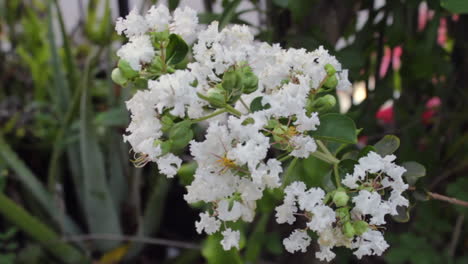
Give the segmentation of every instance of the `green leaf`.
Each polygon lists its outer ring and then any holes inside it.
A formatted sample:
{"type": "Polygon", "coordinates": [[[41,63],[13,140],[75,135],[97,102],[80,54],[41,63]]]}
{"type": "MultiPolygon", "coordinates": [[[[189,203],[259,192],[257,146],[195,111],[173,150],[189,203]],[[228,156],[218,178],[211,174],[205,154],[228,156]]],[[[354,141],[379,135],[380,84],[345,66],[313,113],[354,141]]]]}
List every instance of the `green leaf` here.
{"type": "MultiPolygon", "coordinates": [[[[86,218],[90,233],[96,233],[121,234],[119,219],[114,203],[110,194],[107,179],[103,154],[99,145],[94,126],[91,121],[91,108],[89,102],[88,91],[90,90],[88,82],[90,71],[88,63],[82,85],[85,87],[81,97],[80,114],[80,150],[82,166],[83,194],[83,203],[86,214],[86,218]]],[[[119,245],[119,241],[99,241],[95,243],[101,251],[107,251],[119,245]]]]}
{"type": "Polygon", "coordinates": [[[42,246],[63,263],[89,263],[89,261],[75,248],[61,241],[60,236],[36,218],[23,209],[2,193],[0,193],[0,214],[23,231],[29,236],[42,244],[42,246]]]}
{"type": "Polygon", "coordinates": [[[195,172],[198,166],[197,162],[193,161],[193,162],[186,163],[181,166],[177,173],[179,177],[179,182],[180,180],[181,184],[185,186],[191,184],[192,180],[193,182],[195,172]]]}
{"type": "Polygon", "coordinates": [[[191,128],[192,122],[189,120],[185,120],[178,123],[177,123],[170,129],[169,134],[169,139],[173,140],[172,141],[172,144],[173,150],[178,150],[182,149],[192,140],[194,135],[192,130],[191,128]]]}
{"type": "Polygon", "coordinates": [[[221,18],[219,24],[219,30],[221,30],[232,21],[235,16],[235,13],[238,6],[241,2],[241,0],[234,0],[228,4],[224,10],[221,16],[221,18]]]}
{"type": "Polygon", "coordinates": [[[169,37],[169,43],[166,49],[166,62],[169,64],[175,65],[184,60],[189,50],[189,48],[187,44],[179,35],[175,34],[171,34],[169,37]]]}
{"type": "Polygon", "coordinates": [[[54,205],[54,200],[51,194],[49,193],[38,179],[39,179],[26,165],[17,155],[4,140],[3,136],[0,134],[0,156],[12,170],[14,170],[20,183],[25,187],[38,203],[54,221],[58,225],[63,226],[67,232],[74,234],[79,233],[78,228],[68,216],[62,214],[54,205]]]}
{"type": "Polygon", "coordinates": [[[253,112],[261,111],[262,110],[269,109],[271,107],[270,104],[263,105],[262,102],[263,97],[262,96],[258,96],[260,97],[257,97],[253,100],[252,101],[250,105],[250,110],[253,112]]]}
{"type": "Polygon", "coordinates": [[[400,145],[400,141],[399,138],[393,135],[387,135],[379,141],[374,145],[376,151],[379,155],[384,156],[389,155],[393,153],[398,149],[400,145]]]}
{"type": "Polygon", "coordinates": [[[468,1],[464,0],[441,0],[441,6],[453,13],[459,14],[466,13],[464,14],[468,13],[468,1]]]}
{"type": "Polygon", "coordinates": [[[139,74],[137,71],[132,68],[128,62],[122,59],[120,59],[118,63],[118,68],[123,76],[123,78],[130,79],[132,79],[138,76],[139,74]]]}
{"type": "Polygon", "coordinates": [[[330,113],[324,115],[320,117],[320,125],[317,130],[310,133],[314,138],[333,141],[350,144],[357,144],[357,132],[355,124],[353,120],[345,115],[334,113],[330,113]]]}
{"type": "Polygon", "coordinates": [[[206,259],[208,264],[217,264],[221,263],[226,264],[242,264],[243,262],[240,256],[238,251],[234,248],[226,252],[221,246],[220,242],[223,238],[219,232],[209,236],[205,241],[202,250],[202,256],[206,259]]]}
{"type": "Polygon", "coordinates": [[[408,183],[412,186],[417,182],[419,178],[426,176],[426,170],[424,166],[419,163],[412,161],[408,162],[404,162],[402,165],[406,170],[406,171],[403,175],[408,183]]]}

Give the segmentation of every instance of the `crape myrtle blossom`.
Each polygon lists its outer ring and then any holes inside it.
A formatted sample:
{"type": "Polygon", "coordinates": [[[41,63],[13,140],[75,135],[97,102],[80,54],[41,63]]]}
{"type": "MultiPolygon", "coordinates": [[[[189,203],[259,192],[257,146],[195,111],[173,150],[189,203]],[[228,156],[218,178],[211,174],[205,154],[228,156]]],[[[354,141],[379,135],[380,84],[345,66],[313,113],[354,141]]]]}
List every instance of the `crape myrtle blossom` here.
{"type": "Polygon", "coordinates": [[[283,203],[276,207],[276,221],[280,224],[296,224],[297,217],[305,217],[306,223],[302,229],[297,229],[283,241],[287,252],[306,252],[312,240],[307,232],[316,232],[320,251],[316,253],[316,258],[329,261],[335,257],[334,247],[344,246],[354,250],[356,256],[380,255],[388,246],[377,228],[384,223],[386,214],[395,215],[397,206],[408,206],[408,201],[401,195],[408,187],[402,180],[403,168],[394,164],[394,156],[381,157],[373,152],[360,159],[353,173],[346,175],[336,190],[326,192],[319,187],[310,188],[302,181],[291,182],[284,179],[288,159],[305,159],[313,156],[337,163],[336,159],[314,135],[320,127],[319,109],[331,109],[335,104],[333,95],[330,102],[316,98],[335,89],[349,89],[348,73],[335,58],[322,47],[310,52],[303,49],[283,49],[279,45],[256,42],[248,26],[234,25],[220,29],[216,20],[202,30],[195,12],[187,7],[177,9],[172,13],[162,4],[141,15],[134,8],[126,18],[118,18],[116,25],[117,33],[129,39],[116,53],[120,59],[115,79],[120,84],[132,83],[139,90],[125,103],[132,119],[123,138],[133,148],[135,165],[143,166],[149,162],[157,162],[159,173],[173,178],[178,172],[189,154],[197,166],[183,198],[189,203],[202,203],[206,209],[195,224],[196,232],[211,235],[219,232],[223,237],[220,243],[224,250],[239,249],[241,230],[235,230],[233,226],[238,221],[250,222],[254,220],[258,201],[274,188],[284,192],[283,203]],[[194,130],[203,132],[195,137],[194,130]]]}
{"type": "Polygon", "coordinates": [[[393,154],[383,157],[372,151],[365,156],[359,159],[359,163],[355,165],[353,174],[348,173],[342,181],[345,188],[341,187],[331,193],[326,194],[321,188],[307,188],[303,182],[293,182],[284,189],[285,194],[283,204],[276,208],[276,219],[279,224],[285,223],[293,224],[297,217],[305,217],[307,221],[305,230],[296,230],[287,238],[283,242],[286,250],[292,253],[299,251],[305,251],[310,242],[306,230],[314,231],[319,237],[318,242],[321,251],[316,252],[316,257],[322,260],[331,261],[336,255],[330,250],[335,247],[343,246],[355,250],[354,254],[359,258],[368,255],[381,255],[389,246],[385,240],[382,233],[378,230],[380,225],[386,224],[384,217],[388,214],[397,215],[397,206],[408,207],[409,201],[401,195],[409,186],[403,182],[402,175],[406,170],[393,162],[396,158],[393,154]],[[350,205],[348,193],[353,196],[350,205]],[[385,201],[384,197],[388,197],[385,201]]]}

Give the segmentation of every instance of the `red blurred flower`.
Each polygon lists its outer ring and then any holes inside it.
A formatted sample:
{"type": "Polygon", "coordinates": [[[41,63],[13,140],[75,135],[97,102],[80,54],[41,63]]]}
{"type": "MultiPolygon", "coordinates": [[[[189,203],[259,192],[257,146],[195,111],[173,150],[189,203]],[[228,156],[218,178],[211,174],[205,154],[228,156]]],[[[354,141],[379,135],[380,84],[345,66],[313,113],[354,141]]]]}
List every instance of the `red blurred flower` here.
{"type": "Polygon", "coordinates": [[[381,123],[386,124],[392,124],[394,121],[394,115],[393,106],[391,105],[392,106],[381,107],[377,113],[376,112],[376,117],[381,123]]]}

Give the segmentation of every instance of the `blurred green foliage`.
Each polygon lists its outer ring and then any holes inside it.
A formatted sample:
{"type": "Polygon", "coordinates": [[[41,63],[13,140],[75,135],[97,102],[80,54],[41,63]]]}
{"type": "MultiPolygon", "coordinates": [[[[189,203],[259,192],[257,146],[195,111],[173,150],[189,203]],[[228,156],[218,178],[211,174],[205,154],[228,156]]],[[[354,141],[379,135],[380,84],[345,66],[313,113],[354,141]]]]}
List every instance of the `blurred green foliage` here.
{"type": "MultiPolygon", "coordinates": [[[[184,185],[190,183],[195,166],[189,165],[183,168],[179,182],[160,177],[152,165],[139,170],[131,165],[128,147],[121,136],[129,120],[124,103],[134,91],[114,85],[111,80],[111,70],[116,64],[114,44],[122,40],[114,34],[109,0],[91,0],[80,17],[78,25],[70,31],[66,31],[62,10],[57,0],[2,0],[0,9],[0,186],[4,217],[0,218],[0,263],[50,263],[77,262],[67,252],[74,252],[79,262],[110,263],[114,262],[143,263],[148,259],[164,263],[310,263],[315,261],[312,251],[294,256],[285,253],[281,245],[282,238],[289,230],[280,229],[271,219],[274,206],[281,194],[269,191],[259,203],[260,213],[251,227],[241,226],[246,235],[242,252],[219,250],[219,237],[214,236],[201,242],[203,238],[194,233],[193,222],[196,216],[196,208],[190,209],[181,199],[184,185]],[[195,247],[179,251],[177,257],[172,257],[168,246],[132,242],[124,236],[149,237],[154,236],[189,242],[195,247]],[[112,239],[91,239],[87,234],[112,235],[112,239]],[[26,222],[3,220],[19,217],[26,222]]],[[[259,39],[289,47],[298,47],[313,50],[322,45],[338,58],[349,71],[351,81],[364,83],[365,99],[345,114],[357,121],[357,128],[343,115],[329,114],[324,118],[316,137],[332,135],[345,143],[354,144],[357,136],[371,144],[378,142],[385,134],[395,134],[402,141],[397,143],[393,137],[387,137],[375,145],[375,151],[396,151],[400,161],[414,160],[426,166],[425,174],[415,163],[406,164],[410,169],[409,180],[428,174],[414,186],[418,190],[430,190],[467,200],[468,144],[468,34],[468,2],[463,0],[428,0],[427,5],[434,13],[424,29],[418,31],[418,11],[422,0],[389,0],[381,6],[375,6],[376,0],[339,1],[335,0],[203,0],[205,11],[200,14],[200,21],[204,23],[219,19],[221,27],[234,23],[248,24],[244,15],[253,13],[259,23],[252,23],[259,39]],[[387,49],[393,50],[402,46],[401,67],[392,67],[392,61],[385,76],[378,74],[387,49]],[[393,122],[381,124],[374,116],[387,100],[393,100],[393,122]],[[420,117],[427,111],[426,102],[433,97],[439,97],[442,102],[428,123],[420,117]],[[367,11],[368,17],[360,30],[356,29],[358,12],[367,11]],[[438,44],[442,22],[447,25],[446,42],[438,44]],[[346,132],[334,130],[333,121],[348,124],[346,132]],[[334,49],[340,37],[351,41],[344,48],[334,49]],[[221,5],[221,12],[216,12],[215,3],[221,5]],[[241,9],[247,1],[249,8],[241,9]]],[[[410,220],[406,224],[390,225],[387,234],[391,247],[383,258],[366,258],[363,263],[468,263],[467,209],[435,201],[424,203],[423,192],[414,192],[415,207],[409,212],[403,212],[401,220],[410,220]]],[[[305,181],[311,186],[325,186],[332,184],[332,168],[317,158],[298,161],[287,174],[305,181]]],[[[339,252],[337,263],[350,263],[358,261],[349,254],[339,252]]],[[[369,148],[359,149],[356,144],[349,159],[368,153],[369,148]]],[[[328,147],[337,155],[344,149],[340,143],[329,143],[328,147]]],[[[353,164],[343,161],[338,168],[342,175],[353,164]]],[[[173,11],[181,2],[169,0],[169,8],[173,11]]],[[[145,6],[158,1],[143,1],[145,6]]],[[[126,1],[118,1],[123,8],[126,1]]]]}

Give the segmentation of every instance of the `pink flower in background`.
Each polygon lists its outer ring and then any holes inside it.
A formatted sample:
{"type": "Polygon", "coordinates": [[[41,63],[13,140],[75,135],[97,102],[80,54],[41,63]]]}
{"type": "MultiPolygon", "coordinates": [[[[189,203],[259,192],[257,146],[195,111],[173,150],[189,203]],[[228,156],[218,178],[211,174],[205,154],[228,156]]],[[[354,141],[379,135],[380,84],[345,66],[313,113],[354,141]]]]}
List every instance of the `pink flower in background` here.
{"type": "Polygon", "coordinates": [[[389,47],[385,47],[384,50],[384,55],[381,62],[379,73],[380,78],[383,78],[386,74],[392,58],[391,53],[392,53],[390,48],[389,47]]]}
{"type": "Polygon", "coordinates": [[[379,73],[380,78],[384,78],[387,73],[390,63],[391,61],[392,63],[393,69],[396,71],[400,69],[401,65],[401,56],[403,52],[402,46],[401,45],[393,48],[393,51],[390,47],[385,47],[384,51],[384,55],[381,62],[379,73]]]}
{"type": "Polygon", "coordinates": [[[401,65],[401,56],[403,52],[402,46],[400,45],[401,46],[397,46],[393,49],[392,64],[394,70],[397,71],[400,69],[401,65]]]}
{"type": "Polygon", "coordinates": [[[441,99],[438,97],[437,96],[430,98],[426,103],[425,108],[426,106],[426,110],[422,113],[421,117],[422,121],[425,125],[429,125],[433,123],[434,119],[434,118],[437,114],[439,110],[439,108],[441,104],[441,99]]]}
{"type": "Polygon", "coordinates": [[[391,105],[389,106],[381,107],[376,114],[376,118],[383,124],[392,124],[394,121],[394,116],[393,105],[391,105]]]}
{"type": "Polygon", "coordinates": [[[442,18],[441,17],[439,26],[438,31],[437,43],[441,46],[444,46],[447,40],[447,22],[446,18],[442,18]]]}
{"type": "Polygon", "coordinates": [[[428,21],[432,19],[434,14],[434,11],[429,9],[426,2],[421,2],[419,6],[418,13],[418,32],[420,32],[424,30],[426,26],[428,21]]]}
{"type": "Polygon", "coordinates": [[[436,96],[431,98],[426,102],[426,108],[432,109],[437,108],[441,105],[441,101],[440,97],[436,96]]]}

